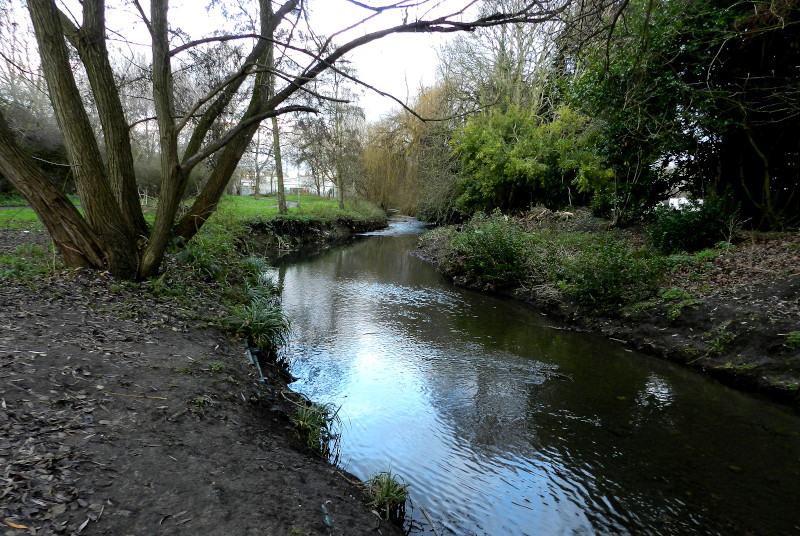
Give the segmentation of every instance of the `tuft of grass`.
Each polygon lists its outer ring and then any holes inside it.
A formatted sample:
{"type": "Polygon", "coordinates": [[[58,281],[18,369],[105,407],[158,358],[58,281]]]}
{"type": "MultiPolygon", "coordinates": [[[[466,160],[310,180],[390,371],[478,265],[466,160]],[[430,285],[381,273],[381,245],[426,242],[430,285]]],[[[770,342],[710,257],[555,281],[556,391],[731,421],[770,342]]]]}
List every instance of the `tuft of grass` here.
{"type": "Polygon", "coordinates": [[[723,369],[729,370],[737,374],[743,374],[750,371],[754,370],[756,367],[756,365],[751,363],[747,363],[740,359],[736,363],[729,361],[722,365],[723,369]]]}
{"type": "Polygon", "coordinates": [[[785,345],[791,350],[795,350],[800,349],[800,331],[792,331],[787,334],[786,339],[785,345]]]}
{"type": "Polygon", "coordinates": [[[0,256],[0,277],[9,277],[30,283],[37,278],[49,275],[61,268],[62,264],[52,245],[24,244],[16,247],[10,254],[0,256]]]}
{"type": "Polygon", "coordinates": [[[392,473],[390,470],[376,475],[363,483],[369,499],[367,505],[379,512],[382,518],[397,524],[402,524],[405,517],[405,507],[408,497],[408,490],[409,484],[403,482],[401,477],[392,473]]]}
{"type": "Polygon", "coordinates": [[[289,319],[285,316],[279,303],[273,299],[267,298],[257,298],[247,305],[240,305],[233,307],[231,316],[224,319],[224,324],[237,335],[247,340],[255,347],[267,353],[272,353],[288,342],[291,326],[289,319]]]}
{"type": "Polygon", "coordinates": [[[338,411],[331,406],[317,403],[306,402],[298,405],[292,416],[291,420],[301,437],[305,439],[308,446],[321,455],[327,458],[338,453],[338,441],[340,437],[337,431],[339,424],[338,411]]]}

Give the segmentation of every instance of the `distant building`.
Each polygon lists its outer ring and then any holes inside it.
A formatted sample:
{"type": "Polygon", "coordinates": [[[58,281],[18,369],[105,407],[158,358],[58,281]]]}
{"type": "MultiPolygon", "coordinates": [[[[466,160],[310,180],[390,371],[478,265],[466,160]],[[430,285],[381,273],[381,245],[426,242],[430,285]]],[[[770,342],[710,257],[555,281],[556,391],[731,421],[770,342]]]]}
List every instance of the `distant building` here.
{"type": "MultiPolygon", "coordinates": [[[[314,181],[314,177],[306,170],[303,169],[299,170],[292,170],[284,174],[284,190],[287,195],[300,193],[309,194],[317,194],[317,188],[314,181]]],[[[256,195],[256,178],[254,173],[248,170],[240,172],[238,183],[236,189],[237,195],[256,195]]],[[[262,175],[259,187],[258,195],[274,195],[277,190],[277,179],[274,172],[262,175]]],[[[320,191],[322,195],[332,195],[331,192],[335,193],[335,186],[329,181],[323,179],[321,185],[320,191]]]]}

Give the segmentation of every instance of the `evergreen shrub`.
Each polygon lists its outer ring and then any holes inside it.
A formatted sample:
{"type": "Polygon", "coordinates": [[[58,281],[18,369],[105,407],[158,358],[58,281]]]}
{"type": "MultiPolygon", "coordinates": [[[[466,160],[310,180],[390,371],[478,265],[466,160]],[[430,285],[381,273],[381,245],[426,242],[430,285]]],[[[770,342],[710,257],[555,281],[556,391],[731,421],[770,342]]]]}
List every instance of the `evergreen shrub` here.
{"type": "Polygon", "coordinates": [[[509,287],[519,282],[525,274],[525,235],[516,223],[496,210],[490,216],[479,212],[463,227],[462,231],[454,234],[441,268],[446,275],[455,276],[463,275],[481,287],[509,287]]]}
{"type": "Polygon", "coordinates": [[[563,261],[560,285],[565,292],[574,296],[580,302],[604,311],[650,298],[657,292],[659,281],[664,271],[663,262],[656,256],[645,250],[638,250],[612,234],[598,236],[596,240],[586,244],[577,254],[563,261]]]}
{"type": "Polygon", "coordinates": [[[701,203],[696,201],[680,209],[662,206],[654,210],[651,219],[646,229],[649,238],[654,247],[667,254],[684,251],[693,252],[712,247],[717,243],[728,238],[727,233],[739,210],[735,207],[731,207],[732,203],[723,196],[710,196],[701,203]]]}

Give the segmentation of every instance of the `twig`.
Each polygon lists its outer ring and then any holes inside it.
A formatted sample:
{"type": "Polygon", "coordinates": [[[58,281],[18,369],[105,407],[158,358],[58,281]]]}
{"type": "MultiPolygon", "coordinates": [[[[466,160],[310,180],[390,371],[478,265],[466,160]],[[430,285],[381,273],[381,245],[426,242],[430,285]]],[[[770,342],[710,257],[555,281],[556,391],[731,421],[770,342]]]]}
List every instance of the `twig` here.
{"type": "Polygon", "coordinates": [[[431,519],[425,509],[421,506],[420,505],[420,509],[433,530],[435,535],[439,536],[439,534],[434,525],[431,519]]]}
{"type": "Polygon", "coordinates": [[[113,392],[104,392],[104,394],[109,395],[126,397],[135,398],[149,399],[158,400],[167,400],[167,398],[154,396],[140,395],[125,394],[113,392]]]}

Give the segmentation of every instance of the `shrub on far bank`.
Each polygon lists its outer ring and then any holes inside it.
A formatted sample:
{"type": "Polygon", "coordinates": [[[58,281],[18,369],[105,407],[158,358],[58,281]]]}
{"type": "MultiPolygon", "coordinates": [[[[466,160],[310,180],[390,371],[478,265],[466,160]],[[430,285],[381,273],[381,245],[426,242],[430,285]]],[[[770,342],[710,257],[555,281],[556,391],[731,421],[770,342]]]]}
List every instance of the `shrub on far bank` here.
{"type": "Polygon", "coordinates": [[[575,232],[544,229],[527,234],[513,221],[495,212],[490,216],[482,215],[475,217],[459,232],[453,227],[437,229],[424,238],[425,249],[437,257],[440,270],[447,276],[464,279],[488,290],[514,287],[532,289],[554,295],[568,296],[581,304],[600,312],[611,312],[623,306],[645,300],[655,295],[666,268],[663,258],[646,249],[639,249],[615,232],[575,232]]]}
{"type": "Polygon", "coordinates": [[[711,247],[718,242],[730,240],[742,223],[738,218],[738,208],[732,206],[730,200],[722,196],[709,196],[702,203],[695,201],[680,209],[662,206],[654,210],[646,231],[653,246],[667,254],[683,251],[692,252],[711,247]]]}
{"type": "Polygon", "coordinates": [[[440,267],[447,276],[464,276],[482,288],[499,288],[512,286],[521,280],[525,272],[525,235],[517,223],[503,215],[498,210],[490,215],[480,213],[474,216],[463,228],[461,232],[454,233],[450,242],[446,246],[445,254],[440,267]]]}
{"type": "Polygon", "coordinates": [[[660,279],[664,272],[664,263],[650,252],[636,249],[622,239],[612,234],[600,233],[581,248],[576,255],[564,260],[562,267],[560,286],[566,292],[574,296],[580,303],[605,311],[647,299],[657,292],[660,279]]]}

